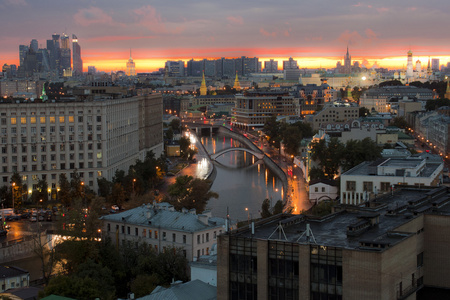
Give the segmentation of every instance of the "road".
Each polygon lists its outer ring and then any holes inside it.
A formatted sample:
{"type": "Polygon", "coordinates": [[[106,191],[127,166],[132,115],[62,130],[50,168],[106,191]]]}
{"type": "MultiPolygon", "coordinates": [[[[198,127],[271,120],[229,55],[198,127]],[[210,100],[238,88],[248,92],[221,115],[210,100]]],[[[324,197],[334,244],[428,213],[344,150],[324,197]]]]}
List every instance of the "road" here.
{"type": "Polygon", "coordinates": [[[242,134],[250,140],[275,162],[278,166],[284,170],[288,180],[288,191],[284,191],[288,193],[286,198],[288,202],[289,206],[293,207],[293,213],[299,214],[304,210],[308,210],[312,206],[308,196],[302,171],[293,164],[291,158],[287,158],[281,155],[278,149],[268,145],[268,142],[263,138],[261,138],[251,133],[239,131],[240,130],[233,129],[234,131],[242,134]]]}

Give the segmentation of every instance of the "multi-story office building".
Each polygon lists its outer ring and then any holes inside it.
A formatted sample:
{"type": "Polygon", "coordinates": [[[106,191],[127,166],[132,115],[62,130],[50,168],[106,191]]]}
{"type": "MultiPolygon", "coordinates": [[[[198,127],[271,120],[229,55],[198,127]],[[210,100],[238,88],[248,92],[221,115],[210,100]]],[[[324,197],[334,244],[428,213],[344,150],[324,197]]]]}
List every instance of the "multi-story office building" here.
{"type": "Polygon", "coordinates": [[[437,58],[433,58],[431,61],[431,67],[432,71],[437,72],[439,71],[439,64],[440,60],[437,58]]]}
{"type": "Polygon", "coordinates": [[[70,40],[68,35],[64,33],[61,37],[60,42],[61,40],[60,55],[60,67],[62,70],[66,70],[66,71],[71,69],[71,57],[70,40]]]}
{"type": "Polygon", "coordinates": [[[24,60],[29,49],[30,48],[26,45],[19,45],[19,65],[22,66],[23,66],[24,60]]]}
{"type": "Polygon", "coordinates": [[[78,42],[78,39],[76,35],[74,33],[72,36],[73,60],[73,71],[75,75],[82,75],[83,71],[83,62],[81,58],[81,48],[78,42]]]}
{"type": "Polygon", "coordinates": [[[185,70],[184,61],[180,61],[166,61],[165,66],[170,76],[177,77],[184,77],[185,75],[185,70]]]}
{"type": "Polygon", "coordinates": [[[335,123],[336,122],[341,122],[343,127],[345,122],[353,120],[359,118],[359,107],[356,105],[351,105],[347,103],[345,104],[341,104],[329,105],[325,107],[320,111],[316,114],[310,117],[312,124],[313,129],[317,130],[321,128],[323,124],[335,123]]]}
{"type": "Polygon", "coordinates": [[[60,35],[56,34],[53,34],[51,40],[47,40],[47,49],[49,53],[50,65],[51,70],[59,70],[60,64],[60,35]]]}
{"type": "Polygon", "coordinates": [[[129,76],[136,76],[136,73],[135,64],[132,58],[131,53],[131,49],[130,52],[130,56],[126,64],[126,75],[129,76]]]}
{"type": "Polygon", "coordinates": [[[236,100],[232,115],[232,124],[243,128],[250,129],[253,127],[262,127],[271,116],[300,116],[299,104],[299,100],[285,91],[275,91],[257,90],[255,91],[246,91],[244,94],[236,95],[236,100]]]}
{"type": "Polygon", "coordinates": [[[299,68],[298,65],[297,61],[292,58],[291,56],[288,61],[283,61],[283,70],[292,69],[297,69],[299,68]]]}
{"type": "Polygon", "coordinates": [[[114,99],[114,95],[101,95],[102,87],[87,92],[92,95],[84,95],[85,101],[51,101],[43,102],[17,101],[0,104],[1,109],[0,122],[2,185],[9,185],[13,172],[18,172],[31,193],[40,179],[45,179],[53,194],[58,187],[59,175],[65,173],[69,179],[74,170],[78,171],[83,181],[92,189],[97,190],[97,178],[104,178],[111,180],[117,170],[126,170],[138,159],[143,160],[148,151],[153,151],[157,157],[163,152],[162,123],[162,96],[157,94],[114,99]],[[98,91],[97,97],[92,96],[98,91]]]}
{"type": "Polygon", "coordinates": [[[435,189],[404,189],[395,191],[393,195],[379,198],[363,207],[344,205],[336,206],[335,213],[322,217],[312,217],[304,215],[279,215],[260,221],[250,228],[246,226],[219,236],[218,248],[217,299],[256,299],[260,300],[275,299],[415,299],[421,288],[428,286],[438,288],[449,289],[450,263],[448,248],[450,241],[450,195],[446,186],[435,189]]]}
{"type": "Polygon", "coordinates": [[[204,68],[203,63],[203,61],[196,61],[192,59],[187,62],[187,76],[201,76],[203,73],[204,68]]]}
{"type": "Polygon", "coordinates": [[[428,154],[423,154],[423,156],[413,156],[405,158],[383,158],[373,162],[364,162],[345,172],[340,177],[340,201],[344,204],[349,204],[358,205],[365,202],[379,194],[387,193],[391,192],[394,185],[405,185],[425,187],[435,187],[441,184],[444,165],[441,157],[428,154]]]}
{"type": "Polygon", "coordinates": [[[275,59],[270,59],[270,61],[265,61],[264,64],[264,72],[269,73],[274,73],[278,72],[278,61],[273,60],[275,59]]]}
{"type": "Polygon", "coordinates": [[[217,241],[218,235],[225,231],[225,220],[222,218],[212,217],[211,212],[206,210],[203,214],[196,214],[195,209],[189,210],[175,211],[173,206],[167,203],[157,203],[152,205],[148,204],[116,214],[101,217],[103,223],[102,230],[103,236],[107,236],[119,246],[127,241],[137,242],[139,241],[144,242],[156,250],[157,253],[161,252],[168,247],[181,247],[186,258],[190,261],[203,255],[208,255],[217,241]]]}

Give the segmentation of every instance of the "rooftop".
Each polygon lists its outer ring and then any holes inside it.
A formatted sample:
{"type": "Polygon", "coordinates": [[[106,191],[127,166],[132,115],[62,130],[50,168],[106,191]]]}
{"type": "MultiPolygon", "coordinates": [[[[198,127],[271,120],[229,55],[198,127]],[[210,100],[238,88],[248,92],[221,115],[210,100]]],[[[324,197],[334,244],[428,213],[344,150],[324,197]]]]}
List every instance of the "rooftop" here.
{"type": "Polygon", "coordinates": [[[197,215],[195,209],[191,210],[175,211],[172,205],[165,203],[158,203],[154,204],[147,204],[122,212],[101,217],[102,220],[137,225],[145,225],[151,227],[159,227],[162,229],[179,230],[177,231],[194,232],[201,231],[213,227],[223,227],[226,221],[222,218],[212,217],[208,211],[206,211],[202,214],[197,215]]]}
{"type": "Polygon", "coordinates": [[[211,300],[217,298],[217,288],[206,283],[200,280],[195,280],[184,283],[174,284],[169,288],[166,288],[159,286],[149,295],[137,299],[139,300],[175,300],[179,299],[188,300],[211,300]]]}
{"type": "Polygon", "coordinates": [[[254,234],[246,227],[231,231],[232,236],[268,240],[285,241],[302,244],[314,244],[326,246],[373,251],[382,251],[411,236],[416,233],[409,233],[396,231],[397,228],[424,213],[436,213],[450,215],[450,194],[447,187],[431,189],[404,188],[397,190],[393,193],[376,199],[365,206],[340,205],[336,207],[337,212],[321,218],[303,215],[294,215],[282,214],[261,221],[255,224],[254,234]],[[307,227],[311,228],[308,235],[307,227]]]}

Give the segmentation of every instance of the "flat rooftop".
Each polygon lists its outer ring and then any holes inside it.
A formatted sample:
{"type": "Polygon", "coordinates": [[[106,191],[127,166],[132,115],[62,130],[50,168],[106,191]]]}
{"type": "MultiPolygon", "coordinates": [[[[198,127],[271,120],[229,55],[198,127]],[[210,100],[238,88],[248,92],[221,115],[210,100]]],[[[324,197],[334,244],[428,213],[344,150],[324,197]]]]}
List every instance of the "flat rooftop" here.
{"type": "Polygon", "coordinates": [[[337,205],[337,212],[321,218],[302,215],[281,214],[269,219],[263,220],[255,224],[254,235],[248,227],[238,229],[230,233],[231,235],[257,239],[285,241],[302,244],[313,244],[350,249],[356,249],[374,251],[382,251],[415,234],[395,231],[398,227],[425,213],[450,214],[450,191],[446,186],[433,189],[404,188],[389,195],[378,198],[364,206],[337,205]],[[307,235],[307,225],[310,229],[309,241],[307,235]]]}

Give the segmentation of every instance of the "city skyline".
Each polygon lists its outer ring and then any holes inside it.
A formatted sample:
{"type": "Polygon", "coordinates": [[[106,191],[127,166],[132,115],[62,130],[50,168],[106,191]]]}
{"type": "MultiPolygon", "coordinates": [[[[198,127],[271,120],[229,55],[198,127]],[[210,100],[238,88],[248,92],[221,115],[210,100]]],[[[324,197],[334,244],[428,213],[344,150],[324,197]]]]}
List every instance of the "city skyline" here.
{"type": "Polygon", "coordinates": [[[300,68],[334,68],[337,61],[342,61],[348,45],[353,61],[366,62],[369,67],[376,63],[379,67],[392,68],[406,68],[406,52],[412,50],[415,62],[419,58],[423,65],[427,65],[428,57],[440,59],[440,65],[450,61],[450,46],[447,41],[448,34],[440,22],[450,14],[450,6],[445,2],[431,6],[417,1],[409,1],[407,6],[387,1],[365,2],[347,1],[327,4],[327,10],[322,9],[324,3],[309,3],[305,6],[293,1],[284,1],[280,3],[260,2],[257,8],[254,4],[245,2],[215,3],[196,1],[188,3],[175,1],[168,3],[151,3],[140,1],[125,3],[114,1],[105,1],[65,3],[47,0],[44,5],[25,0],[1,0],[0,11],[9,12],[1,17],[9,25],[9,30],[1,32],[2,48],[0,52],[0,63],[19,64],[18,46],[23,44],[28,45],[32,39],[37,39],[40,47],[45,48],[45,42],[54,32],[78,35],[85,72],[90,65],[101,71],[112,71],[125,70],[131,47],[137,72],[153,71],[163,67],[166,60],[181,60],[228,57],[259,57],[261,62],[272,58],[281,61],[291,57],[299,61],[300,68]]]}

